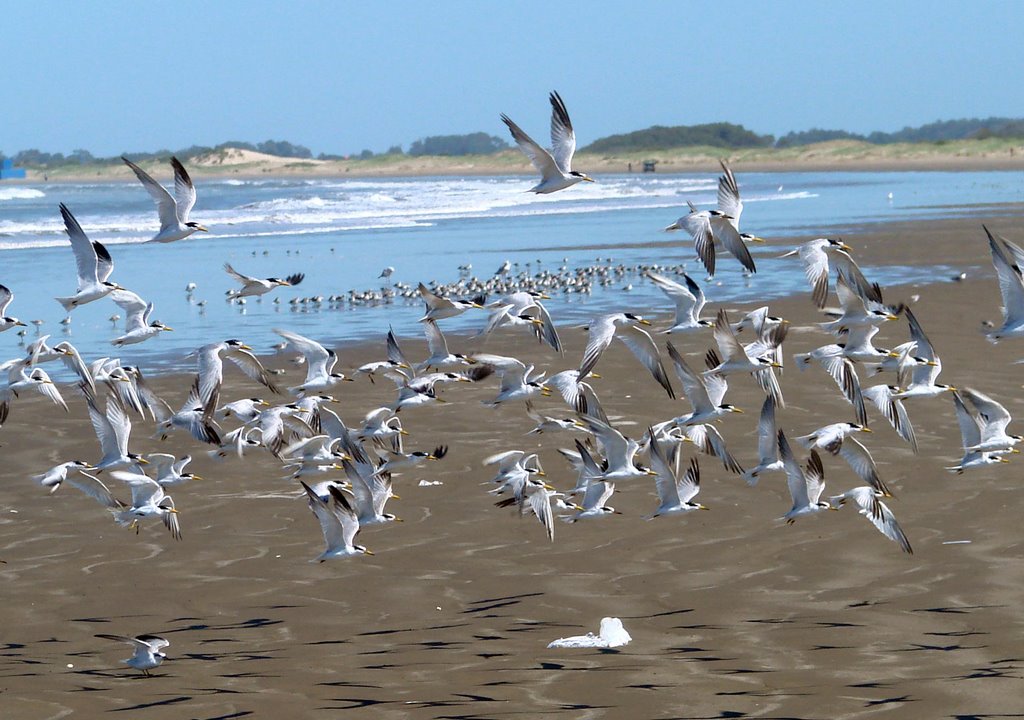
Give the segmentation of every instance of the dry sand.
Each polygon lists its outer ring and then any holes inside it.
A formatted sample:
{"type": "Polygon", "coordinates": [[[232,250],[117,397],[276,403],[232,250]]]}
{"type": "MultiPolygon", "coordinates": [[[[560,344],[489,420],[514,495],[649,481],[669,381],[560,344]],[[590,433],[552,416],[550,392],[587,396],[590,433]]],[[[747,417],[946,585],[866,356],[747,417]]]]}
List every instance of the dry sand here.
{"type": "MultiPolygon", "coordinates": [[[[573,166],[595,176],[614,173],[641,172],[644,161],[655,160],[658,173],[720,172],[719,158],[726,158],[735,170],[753,172],[823,171],[974,170],[1024,170],[1024,146],[1015,140],[995,139],[931,143],[910,143],[879,145],[853,141],[835,141],[785,149],[765,148],[727,149],[704,147],[608,153],[579,153],[573,166]]],[[[534,175],[536,171],[517,148],[490,155],[452,157],[395,155],[377,156],[369,159],[323,160],[281,157],[240,149],[227,149],[189,160],[186,164],[195,179],[221,177],[261,179],[283,177],[329,178],[504,175],[534,175]]],[[[64,166],[43,171],[29,170],[25,182],[73,182],[132,181],[133,176],[127,167],[119,163],[110,165],[64,166]]],[[[166,162],[143,162],[141,166],[161,182],[171,179],[171,170],[166,162]]]]}
{"type": "MultiPolygon", "coordinates": [[[[69,486],[50,497],[27,478],[67,458],[96,459],[96,442],[79,398],[66,416],[36,396],[18,401],[0,435],[4,462],[0,531],[3,649],[0,665],[0,714],[4,719],[121,716],[135,718],[321,718],[345,716],[392,718],[855,718],[1020,717],[1024,703],[1024,646],[1020,608],[1023,584],[1020,462],[955,477],[941,468],[960,459],[958,427],[949,397],[915,401],[910,407],[922,451],[915,457],[875,412],[867,443],[897,498],[890,503],[916,550],[907,557],[850,509],[785,525],[776,520],[790,507],[784,475],[769,475],[754,489],[702,456],[704,513],[643,521],[656,504],[649,485],[621,486],[611,502],[623,514],[559,527],[551,544],[535,521],[495,508],[481,483],[491,476],[480,459],[505,448],[537,449],[553,484],[566,489],[574,480],[554,448],[571,445],[570,435],[524,436],[531,425],[519,405],[489,409],[479,403],[497,392],[492,382],[444,388],[447,405],[402,411],[413,449],[449,443],[448,458],[397,478],[393,509],[406,522],[366,530],[359,537],[376,555],[312,564],[323,544],[314,518],[269,454],[215,464],[190,440],[152,441],[150,425],[136,427],[132,449],[190,452],[204,480],[175,490],[184,539],[175,543],[159,525],[147,525],[139,535],[114,526],[107,513],[69,486]],[[170,658],[149,680],[118,663],[128,648],[93,637],[97,633],[165,634],[170,658]],[[621,617],[634,642],[618,651],[544,649],[555,638],[593,630],[606,615],[621,617]],[[444,481],[442,486],[418,487],[420,479],[444,481]]],[[[1019,241],[1024,239],[1021,208],[1001,207],[976,219],[884,226],[845,236],[867,264],[925,259],[967,269],[968,281],[886,289],[888,301],[910,300],[943,360],[942,380],[990,392],[1021,416],[1020,342],[989,344],[979,334],[981,318],[998,319],[998,294],[980,221],[1019,241]]],[[[597,389],[618,426],[633,436],[686,406],[669,400],[618,342],[598,364],[597,389]]],[[[822,371],[788,368],[782,380],[787,402],[779,423],[791,437],[852,416],[822,371]]],[[[760,394],[748,378],[733,378],[728,400],[747,410],[720,425],[742,463],[752,465],[760,394]]],[[[565,359],[513,332],[492,339],[488,351],[517,353],[553,370],[573,366],[582,352],[583,332],[565,329],[565,359]]],[[[772,304],[772,311],[793,320],[786,356],[826,343],[808,294],[772,304]]],[[[389,386],[362,381],[339,388],[342,416],[351,422],[390,397],[389,386]]],[[[827,457],[827,493],[860,484],[841,460],[827,457]]],[[[173,402],[185,395],[188,379],[171,376],[156,382],[173,402]]],[[[709,334],[675,339],[694,358],[712,343],[709,334]]],[[[906,323],[886,326],[878,343],[894,345],[906,338],[906,323]]],[[[345,366],[383,350],[340,347],[345,366]]],[[[260,392],[231,372],[230,397],[260,392]]],[[[407,353],[420,356],[421,342],[406,339],[407,353]]]]}

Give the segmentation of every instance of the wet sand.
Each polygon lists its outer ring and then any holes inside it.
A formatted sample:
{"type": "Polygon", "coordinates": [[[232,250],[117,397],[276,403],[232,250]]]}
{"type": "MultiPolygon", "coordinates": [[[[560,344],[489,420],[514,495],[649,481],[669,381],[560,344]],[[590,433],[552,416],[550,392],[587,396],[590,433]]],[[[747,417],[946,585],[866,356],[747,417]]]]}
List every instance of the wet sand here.
{"type": "MultiPolygon", "coordinates": [[[[783,474],[767,475],[755,489],[701,455],[703,512],[644,521],[657,505],[651,485],[620,486],[610,502],[623,514],[559,527],[551,544],[536,521],[493,507],[481,458],[506,449],[536,449],[553,484],[567,490],[575,479],[555,448],[572,446],[571,435],[525,436],[532,425],[519,404],[490,409],[480,403],[498,392],[494,380],[443,388],[446,405],[402,410],[411,450],[450,444],[447,458],[396,478],[397,499],[388,506],[405,522],[365,530],[358,539],[377,554],[313,564],[323,545],[317,523],[277,462],[268,453],[217,463],[188,438],[154,441],[149,423],[135,427],[132,450],[191,453],[202,480],[174,490],[184,538],[175,543],[160,525],[146,525],[139,534],[114,526],[107,512],[69,486],[50,496],[27,478],[65,459],[96,460],[99,451],[81,399],[70,399],[68,416],[39,397],[18,399],[0,436],[3,458],[0,528],[1,627],[0,714],[4,719],[121,716],[139,718],[339,717],[422,718],[806,718],[1019,716],[1023,696],[1021,462],[955,476],[942,470],[961,456],[953,404],[947,396],[908,403],[922,451],[916,457],[870,407],[874,435],[863,436],[895,498],[890,504],[916,551],[905,556],[850,508],[785,525],[778,520],[791,506],[783,474]],[[169,659],[148,679],[118,662],[130,649],[93,635],[157,633],[170,639],[169,659]],[[596,629],[603,615],[621,617],[634,642],[616,651],[545,649],[552,639],[596,629]]],[[[980,222],[1018,242],[1024,238],[1021,209],[1001,206],[974,219],[880,226],[844,236],[867,264],[921,260],[964,268],[967,281],[886,289],[887,301],[909,301],[943,360],[942,381],[988,392],[1018,416],[1023,412],[1019,341],[990,345],[979,333],[982,318],[998,322],[998,292],[980,222]]],[[[800,374],[788,358],[827,342],[807,293],[770,306],[792,321],[779,422],[790,438],[853,417],[829,378],[817,367],[800,374]]],[[[596,387],[613,421],[629,435],[686,410],[686,404],[669,399],[619,342],[598,363],[596,387]]],[[[749,378],[732,378],[727,400],[747,411],[719,425],[742,465],[754,465],[760,392],[749,378]]],[[[500,331],[486,350],[514,354],[556,372],[579,362],[586,334],[566,328],[564,359],[513,331],[500,331]]],[[[350,423],[391,398],[391,384],[361,381],[338,387],[341,416],[350,423]]],[[[861,484],[841,459],[825,457],[826,495],[861,484]]],[[[713,342],[710,334],[675,337],[674,342],[695,362],[713,342]]],[[[189,379],[173,375],[155,381],[172,406],[183,399],[189,379]]],[[[229,368],[227,399],[263,391],[229,368]]],[[[890,347],[906,340],[906,322],[888,323],[875,341],[890,347]]],[[[384,348],[339,348],[342,366],[355,366],[384,348]]],[[[422,342],[401,339],[412,359],[423,355],[422,342]]],[[[554,398],[537,406],[565,414],[554,398]]],[[[450,337],[453,351],[470,344],[450,337]]],[[[664,326],[665,308],[651,314],[664,326]]]]}

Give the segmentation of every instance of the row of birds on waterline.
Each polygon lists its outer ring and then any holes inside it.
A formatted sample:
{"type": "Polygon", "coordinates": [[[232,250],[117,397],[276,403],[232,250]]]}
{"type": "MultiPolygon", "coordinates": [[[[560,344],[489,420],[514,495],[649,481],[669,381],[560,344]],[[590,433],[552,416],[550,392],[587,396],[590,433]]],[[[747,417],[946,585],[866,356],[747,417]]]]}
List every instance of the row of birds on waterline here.
{"type": "MultiPolygon", "coordinates": [[[[305,360],[306,380],[286,390],[293,400],[276,404],[254,397],[221,402],[225,358],[274,394],[282,390],[247,344],[235,339],[207,344],[196,351],[197,371],[184,404],[177,411],[156,395],[139,369],[105,357],[87,364],[68,341],[49,346],[45,337],[31,344],[25,355],[2,364],[9,381],[0,391],[0,425],[21,391],[38,390],[66,409],[68,404],[40,365],[60,359],[72,370],[102,450],[98,462],[67,461],[35,477],[53,493],[66,482],[108,508],[117,523],[131,528],[155,517],[180,539],[179,513],[167,489],[196,478],[185,470],[190,459],[157,452],[142,456],[128,449],[133,418],[149,416],[159,438],[184,431],[219,459],[269,453],[296,480],[320,524],[326,547],[318,560],[370,553],[355,541],[360,528],[397,519],[384,508],[393,494],[393,479],[429,461],[443,460],[447,446],[407,453],[400,412],[406,408],[447,402],[444,383],[481,383],[494,374],[502,381],[489,406],[521,405],[537,425],[530,433],[581,432],[571,448],[558,449],[578,473],[573,488],[560,491],[548,484],[536,453],[513,449],[487,458],[499,505],[535,515],[553,540],[555,509],[571,522],[617,514],[608,503],[617,485],[652,482],[658,503],[648,517],[682,514],[705,507],[695,501],[702,473],[697,455],[685,460],[681,449],[689,443],[753,485],[766,473],[785,472],[792,501],[786,521],[853,503],[879,531],[909,553],[911,545],[884,500],[892,495],[867,450],[854,436],[869,431],[866,405],[871,402],[915,452],[918,443],[904,403],[951,392],[963,435],[964,454],[956,471],[1002,462],[1021,437],[1005,433],[1011,417],[997,401],[973,389],[956,390],[936,382],[942,363],[911,309],[884,305],[880,288],[864,277],[841,240],[820,238],[791,252],[802,260],[817,309],[826,307],[832,274],[839,307],[821,327],[839,339],[795,358],[799,368],[817,363],[829,374],[853,409],[853,422],[830,423],[794,439],[810,451],[802,466],[775,415],[785,404],[778,374],[789,323],[760,307],[733,324],[723,309],[713,319],[702,316],[706,299],[698,282],[678,272],[680,282],[653,270],[645,274],[674,303],[675,317],[663,332],[679,335],[703,355],[704,370],[695,370],[672,341],[664,346],[690,407],[688,412],[649,425],[641,439],[627,438],[603,410],[594,371],[616,336],[625,343],[669,397],[676,397],[658,343],[645,328],[651,322],[631,312],[604,314],[589,323],[587,344],[579,365],[550,375],[521,359],[478,352],[450,353],[439,323],[468,311],[489,310],[481,335],[509,326],[526,328],[563,358],[561,340],[539,290],[514,291],[497,299],[448,297],[422,284],[416,288],[426,307],[422,321],[431,355],[414,365],[389,331],[385,359],[357,368],[353,376],[391,379],[397,396],[349,427],[331,407],[340,401],[328,393],[349,377],[335,370],[339,356],[320,342],[280,328],[276,332],[305,360]],[[716,422],[740,410],[724,401],[730,376],[750,375],[766,394],[758,422],[758,465],[745,470],[729,450],[716,422]],[[845,459],[864,484],[823,501],[824,453],[845,459]],[[909,340],[890,350],[872,344],[880,326],[902,315],[908,320],[909,340]],[[861,388],[856,366],[896,373],[896,384],[861,388]],[[539,398],[557,393],[573,412],[559,416],[538,411],[539,398]],[[101,476],[105,472],[131,490],[129,502],[118,498],[101,476]],[[706,351],[700,333],[711,332],[716,348],[706,351]]],[[[734,254],[749,272],[756,272],[738,229],[740,188],[724,164],[717,211],[692,211],[669,228],[689,230],[708,272],[713,273],[716,242],[734,254]]],[[[107,249],[89,240],[66,207],[60,207],[78,266],[77,294],[57,300],[69,310],[125,289],[109,281],[114,266],[107,249]]],[[[989,233],[990,248],[1005,302],[1004,322],[992,339],[1024,335],[1023,250],[989,233]]],[[[528,146],[534,142],[505,117],[513,136],[546,175],[534,192],[552,192],[584,180],[569,170],[575,139],[562,99],[552,93],[552,137],[555,151],[547,156],[563,174],[561,188],[549,182],[549,164],[528,146]]],[[[132,166],[157,201],[163,222],[156,240],[176,240],[205,229],[187,220],[196,193],[182,165],[174,161],[177,201],[170,204],[132,166]],[[177,226],[163,220],[167,206],[174,212],[177,226]]],[[[156,636],[110,636],[137,646],[129,665],[145,671],[158,664],[167,641],[156,636]]],[[[0,331],[21,323],[5,314],[13,295],[4,287],[0,300],[0,331]]],[[[266,292],[289,281],[267,283],[266,292]]]]}

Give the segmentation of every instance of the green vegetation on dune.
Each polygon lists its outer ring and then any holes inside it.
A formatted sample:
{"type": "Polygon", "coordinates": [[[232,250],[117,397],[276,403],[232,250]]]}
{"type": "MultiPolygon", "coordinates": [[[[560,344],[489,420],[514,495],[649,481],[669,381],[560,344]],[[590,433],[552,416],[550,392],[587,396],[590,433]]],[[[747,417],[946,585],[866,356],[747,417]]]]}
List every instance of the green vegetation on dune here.
{"type": "Polygon", "coordinates": [[[724,148],[767,147],[772,145],[773,140],[772,136],[760,136],[738,125],[727,123],[714,123],[691,126],[676,126],[672,127],[656,126],[643,130],[609,136],[598,140],[582,148],[581,152],[605,153],[701,146],[724,148]]]}

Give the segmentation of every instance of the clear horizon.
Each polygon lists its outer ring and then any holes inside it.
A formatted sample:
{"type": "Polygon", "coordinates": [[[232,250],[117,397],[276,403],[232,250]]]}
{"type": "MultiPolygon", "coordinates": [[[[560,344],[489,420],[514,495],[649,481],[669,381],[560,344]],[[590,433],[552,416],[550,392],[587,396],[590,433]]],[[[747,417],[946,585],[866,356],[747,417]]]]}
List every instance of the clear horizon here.
{"type": "Polygon", "coordinates": [[[237,141],[286,140],[320,153],[350,155],[368,149],[378,153],[425,137],[483,131],[509,140],[498,115],[505,112],[536,138],[547,140],[549,90],[558,89],[568,105],[581,147],[603,136],[651,127],[729,122],[775,137],[816,127],[867,133],[968,117],[1024,117],[1024,95],[994,68],[1020,66],[1024,53],[1016,39],[1024,28],[1024,5],[985,2],[966,13],[917,0],[899,3],[867,2],[844,6],[795,1],[761,5],[734,3],[707,7],[660,2],[644,4],[634,12],[608,2],[560,4],[558,17],[542,2],[447,4],[439,10],[404,1],[385,4],[310,2],[281,6],[264,1],[204,3],[187,0],[168,6],[141,6],[117,0],[108,2],[5,4],[4,73],[0,78],[4,110],[0,150],[9,155],[28,149],[69,153],[81,147],[100,157],[237,141]]]}

